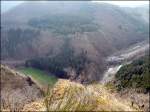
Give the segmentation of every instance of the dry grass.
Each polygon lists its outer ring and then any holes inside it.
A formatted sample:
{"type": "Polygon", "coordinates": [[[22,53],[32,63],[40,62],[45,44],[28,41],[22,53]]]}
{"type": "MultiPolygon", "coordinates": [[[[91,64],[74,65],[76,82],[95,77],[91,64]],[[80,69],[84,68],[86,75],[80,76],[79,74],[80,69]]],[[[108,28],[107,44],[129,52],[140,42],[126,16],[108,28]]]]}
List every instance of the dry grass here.
{"type": "Polygon", "coordinates": [[[1,80],[2,78],[1,85],[2,89],[1,94],[1,108],[2,110],[21,111],[19,110],[28,111],[134,111],[138,110],[128,105],[128,103],[125,103],[108,92],[104,86],[99,84],[94,84],[85,86],[81,84],[67,80],[63,80],[59,79],[57,83],[55,84],[53,89],[49,89],[49,85],[44,95],[46,96],[42,97],[42,93],[40,89],[33,82],[33,84],[29,86],[29,84],[26,79],[26,77],[23,77],[18,74],[14,71],[4,66],[1,66],[1,80]]]}
{"type": "MultiPolygon", "coordinates": [[[[40,111],[44,109],[50,111],[133,111],[137,110],[133,108],[117,99],[107,91],[106,92],[106,88],[99,84],[97,84],[85,86],[82,85],[74,82],[71,82],[67,80],[59,80],[56,84],[54,88],[51,90],[49,95],[45,97],[45,100],[41,100],[39,105],[40,105],[38,109],[40,109],[37,111],[40,111]],[[46,106],[45,104],[46,102],[46,106]],[[44,106],[41,106],[42,105],[44,106]]],[[[26,111],[30,109],[32,109],[29,111],[34,111],[34,105],[37,105],[37,102],[34,102],[30,104],[25,106],[24,109],[26,111]]]]}
{"type": "Polygon", "coordinates": [[[34,101],[39,100],[39,98],[42,98],[42,93],[38,86],[34,83],[31,84],[33,85],[29,85],[29,82],[27,81],[27,77],[24,77],[19,74],[13,70],[5,66],[1,65],[1,100],[1,110],[19,111],[23,108],[25,104],[28,104],[34,101]]]}

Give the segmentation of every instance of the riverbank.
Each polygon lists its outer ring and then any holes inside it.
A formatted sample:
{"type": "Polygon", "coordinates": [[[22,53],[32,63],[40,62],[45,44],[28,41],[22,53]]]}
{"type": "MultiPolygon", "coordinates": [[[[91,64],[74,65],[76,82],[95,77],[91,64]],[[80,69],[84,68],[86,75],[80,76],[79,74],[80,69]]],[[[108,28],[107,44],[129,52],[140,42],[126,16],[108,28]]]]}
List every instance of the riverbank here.
{"type": "Polygon", "coordinates": [[[108,63],[107,70],[104,72],[102,80],[101,79],[100,83],[105,84],[110,81],[113,80],[114,76],[122,66],[130,63],[134,60],[145,55],[147,52],[148,54],[149,47],[149,43],[144,41],[145,42],[141,42],[129,47],[129,48],[123,50],[113,54],[113,55],[110,56],[106,58],[106,62],[108,63]]]}

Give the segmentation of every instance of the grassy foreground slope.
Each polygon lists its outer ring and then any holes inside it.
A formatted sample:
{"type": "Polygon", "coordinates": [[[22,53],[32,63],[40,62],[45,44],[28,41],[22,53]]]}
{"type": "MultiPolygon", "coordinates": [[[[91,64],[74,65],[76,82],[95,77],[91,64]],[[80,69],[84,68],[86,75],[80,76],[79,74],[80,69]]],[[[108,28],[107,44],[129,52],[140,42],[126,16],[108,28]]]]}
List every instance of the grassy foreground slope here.
{"type": "Polygon", "coordinates": [[[138,110],[138,109],[131,107],[129,102],[124,101],[123,99],[119,99],[117,98],[106,90],[105,87],[99,84],[95,84],[89,85],[86,86],[75,82],[72,82],[68,80],[63,80],[59,79],[52,89],[48,90],[46,96],[42,96],[42,92],[38,86],[31,80],[28,79],[30,78],[23,75],[16,71],[4,66],[1,66],[2,89],[1,93],[2,97],[1,98],[1,102],[2,110],[17,111],[57,111],[55,110],[62,111],[118,111],[133,111],[138,110]]]}
{"type": "Polygon", "coordinates": [[[32,80],[29,80],[29,78],[6,66],[2,65],[0,65],[0,74],[1,82],[0,80],[1,87],[0,102],[0,111],[21,111],[24,106],[25,105],[34,101],[36,101],[43,97],[43,93],[39,87],[32,80]]]}
{"type": "Polygon", "coordinates": [[[23,68],[19,70],[21,71],[21,72],[28,76],[30,76],[41,85],[44,86],[48,86],[46,85],[52,86],[57,82],[57,78],[54,76],[46,74],[47,73],[38,69],[32,68],[23,68]]]}
{"type": "Polygon", "coordinates": [[[27,105],[25,106],[23,110],[26,111],[48,111],[134,111],[137,110],[129,105],[128,102],[124,102],[119,100],[109,93],[102,85],[98,84],[91,85],[85,86],[84,85],[69,81],[70,80],[61,80],[60,78],[52,90],[50,92],[45,98],[27,105]]]}

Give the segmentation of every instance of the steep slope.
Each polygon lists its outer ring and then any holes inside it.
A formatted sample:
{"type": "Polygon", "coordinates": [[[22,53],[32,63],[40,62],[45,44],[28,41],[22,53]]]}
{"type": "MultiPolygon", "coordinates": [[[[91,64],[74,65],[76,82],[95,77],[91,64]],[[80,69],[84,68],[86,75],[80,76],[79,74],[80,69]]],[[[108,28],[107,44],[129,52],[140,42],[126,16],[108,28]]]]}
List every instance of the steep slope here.
{"type": "Polygon", "coordinates": [[[116,90],[116,93],[120,95],[122,98],[131,99],[132,103],[132,105],[136,104],[137,105],[143,110],[145,111],[149,111],[149,104],[150,98],[149,100],[150,84],[149,67],[149,56],[148,54],[145,56],[143,56],[134,60],[133,62],[129,64],[123,65],[117,73],[116,72],[115,78],[106,84],[110,89],[112,89],[116,90]]]}
{"type": "Polygon", "coordinates": [[[1,80],[1,95],[0,99],[1,101],[1,111],[21,111],[24,106],[24,105],[40,99],[43,95],[42,96],[42,92],[38,86],[28,77],[26,77],[15,71],[11,69],[6,66],[1,65],[0,71],[1,69],[1,76],[0,74],[1,80]]]}
{"type": "Polygon", "coordinates": [[[149,92],[150,90],[150,82],[149,84],[150,80],[149,73],[150,72],[149,65],[149,56],[147,55],[148,56],[144,56],[138,59],[137,59],[130,64],[126,65],[125,65],[119,70],[115,76],[116,81],[116,85],[118,88],[118,90],[121,90],[127,88],[133,88],[140,89],[146,92],[149,92]]]}
{"type": "MultiPolygon", "coordinates": [[[[124,11],[123,9],[116,6],[105,4],[99,4],[88,2],[47,2],[43,3],[37,2],[28,2],[23,4],[13,9],[6,13],[2,14],[1,24],[2,28],[2,58],[6,59],[12,57],[10,58],[16,59],[20,58],[21,59],[35,57],[40,56],[45,56],[58,53],[60,48],[65,42],[64,38],[71,38],[71,43],[70,47],[73,47],[74,51],[80,52],[82,49],[87,51],[89,57],[95,60],[100,56],[104,56],[108,55],[117,49],[120,49],[127,46],[137,42],[137,41],[141,41],[148,37],[148,24],[146,24],[137,16],[133,16],[135,15],[134,11],[137,9],[133,9],[132,14],[129,8],[125,8],[130,11],[124,11]],[[93,51],[97,55],[93,57],[93,51]],[[28,54],[28,57],[25,55],[23,54],[28,54]]],[[[148,15],[148,12],[145,13],[148,15]]]]}
{"type": "Polygon", "coordinates": [[[35,65],[36,60],[42,64],[41,68],[48,71],[55,73],[59,76],[66,73],[65,69],[72,68],[75,74],[73,80],[80,80],[80,82],[91,82],[102,78],[102,73],[106,67],[104,59],[112,53],[119,50],[143,40],[148,40],[149,34],[148,28],[148,24],[144,22],[137,16],[132,16],[133,12],[131,14],[119,7],[111,5],[105,4],[99,4],[93,3],[89,1],[79,2],[75,1],[65,2],[67,1],[59,2],[33,2],[27,2],[18,6],[11,10],[6,13],[2,14],[1,25],[1,56],[2,60],[30,60],[28,66],[35,65]],[[50,61],[52,65],[49,65],[50,61]],[[82,66],[75,66],[80,65],[82,66]]]}
{"type": "Polygon", "coordinates": [[[141,18],[141,22],[142,21],[146,23],[144,24],[149,23],[149,9],[148,11],[149,7],[148,5],[143,5],[139,7],[136,7],[135,9],[137,10],[134,10],[134,8],[129,8],[124,8],[125,11],[129,14],[130,14],[135,18],[137,18],[137,16],[140,20],[141,18]],[[142,12],[142,13],[141,14],[141,12],[142,12]],[[143,21],[143,20],[144,20],[145,21],[143,21]]]}
{"type": "Polygon", "coordinates": [[[26,104],[23,110],[26,111],[44,111],[48,110],[55,111],[136,111],[136,108],[129,106],[129,103],[118,100],[112,95],[102,86],[98,84],[85,86],[82,85],[74,82],[71,82],[67,80],[59,80],[55,86],[51,91],[45,98],[27,105],[26,104]]]}
{"type": "Polygon", "coordinates": [[[58,111],[139,111],[138,105],[137,107],[136,104],[132,105],[132,102],[126,100],[115,96],[107,90],[104,86],[100,84],[96,84],[84,85],[74,82],[68,80],[64,80],[60,79],[58,81],[52,89],[47,89],[46,93],[45,91],[45,96],[43,96],[43,94],[39,88],[29,77],[25,77],[24,75],[19,73],[14,70],[11,69],[6,66],[1,65],[1,110],[3,111],[5,110],[10,111],[8,110],[15,111],[47,111],[45,110],[58,111]]]}

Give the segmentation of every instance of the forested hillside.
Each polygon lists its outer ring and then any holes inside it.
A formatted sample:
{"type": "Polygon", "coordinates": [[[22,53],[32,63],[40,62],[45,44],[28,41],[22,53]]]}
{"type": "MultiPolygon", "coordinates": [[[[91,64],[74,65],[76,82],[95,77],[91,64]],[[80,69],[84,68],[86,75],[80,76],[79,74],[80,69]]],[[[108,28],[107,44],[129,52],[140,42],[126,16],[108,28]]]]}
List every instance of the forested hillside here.
{"type": "Polygon", "coordinates": [[[1,73],[0,77],[1,93],[0,99],[1,105],[0,111],[122,111],[149,111],[150,80],[149,51],[149,8],[148,1],[139,2],[146,5],[137,5],[135,2],[123,1],[119,3],[115,1],[103,1],[101,2],[93,1],[14,1],[2,1],[1,3],[3,11],[1,13],[1,65],[0,69],[1,73]],[[119,5],[112,5],[117,3],[119,5]]]}
{"type": "MultiPolygon", "coordinates": [[[[62,74],[65,74],[65,77],[71,77],[66,75],[71,72],[75,73],[72,79],[80,80],[79,82],[91,81],[98,80],[102,77],[101,74],[106,68],[104,60],[109,55],[114,52],[141,41],[148,40],[148,25],[145,20],[141,21],[143,20],[138,15],[140,11],[137,12],[129,10],[123,8],[108,4],[100,4],[89,2],[53,2],[35,2],[26,2],[18,6],[7,12],[2,14],[1,25],[1,56],[2,60],[27,60],[26,65],[28,66],[35,67],[49,71],[63,77],[62,74]]],[[[145,13],[146,15],[148,9],[141,8],[141,10],[146,10],[145,13]]]]}
{"type": "Polygon", "coordinates": [[[128,88],[134,88],[138,90],[138,89],[142,89],[142,91],[146,93],[150,91],[150,78],[149,73],[150,73],[149,69],[150,71],[149,64],[149,56],[147,55],[148,56],[141,57],[141,58],[134,61],[131,64],[123,66],[118,72],[116,75],[116,88],[117,86],[118,90],[120,90],[128,88]]]}

